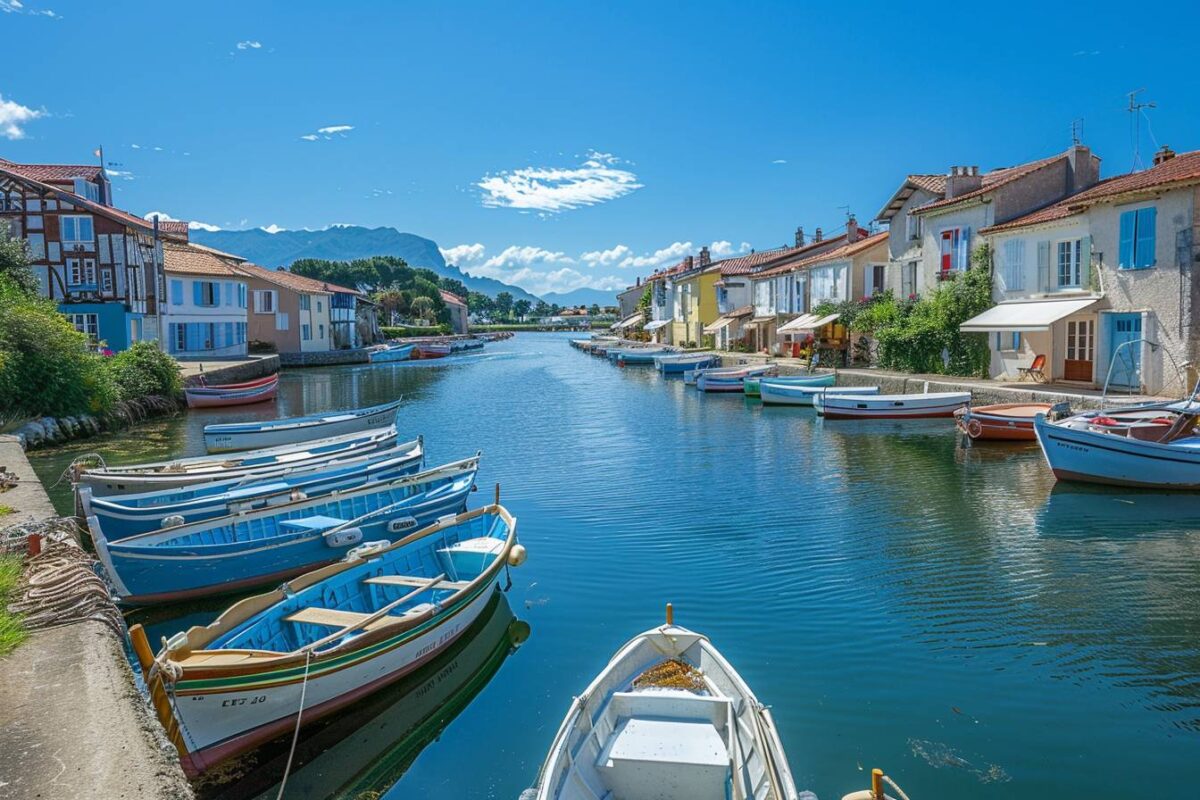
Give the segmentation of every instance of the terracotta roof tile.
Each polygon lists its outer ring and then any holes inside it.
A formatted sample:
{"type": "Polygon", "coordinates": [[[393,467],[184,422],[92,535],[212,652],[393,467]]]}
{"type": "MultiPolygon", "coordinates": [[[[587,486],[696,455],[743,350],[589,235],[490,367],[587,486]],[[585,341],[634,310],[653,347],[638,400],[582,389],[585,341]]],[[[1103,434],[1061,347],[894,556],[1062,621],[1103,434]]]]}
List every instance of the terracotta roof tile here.
{"type": "Polygon", "coordinates": [[[244,276],[230,264],[210,252],[190,246],[169,242],[163,244],[164,272],[174,273],[231,277],[240,277],[244,276]]]}
{"type": "Polygon", "coordinates": [[[778,259],[800,249],[784,247],[770,250],[759,251],[744,255],[731,258],[716,262],[720,267],[720,275],[740,275],[750,273],[765,264],[778,259]]]}
{"type": "Polygon", "coordinates": [[[951,198],[946,198],[930,202],[914,210],[914,213],[921,213],[931,210],[949,207],[970,199],[975,199],[1058,161],[1067,158],[1064,152],[1051,157],[1012,167],[994,170],[983,175],[981,188],[951,198]]]}
{"type": "Polygon", "coordinates": [[[308,294],[333,294],[321,281],[295,274],[285,269],[270,269],[246,262],[234,265],[234,270],[250,277],[259,279],[295,291],[308,294]]]}
{"type": "Polygon", "coordinates": [[[440,294],[444,302],[451,304],[457,304],[465,306],[466,302],[459,296],[449,291],[439,289],[440,294]]]}
{"type": "Polygon", "coordinates": [[[75,177],[81,177],[91,181],[97,181],[102,173],[102,168],[98,165],[67,165],[45,164],[20,164],[0,158],[0,165],[12,171],[32,179],[48,183],[60,183],[72,181],[75,177]]]}
{"type": "Polygon", "coordinates": [[[1173,185],[1184,185],[1200,182],[1200,150],[1179,154],[1147,170],[1111,178],[1096,185],[1067,199],[1072,206],[1076,206],[1100,201],[1117,196],[1143,191],[1160,189],[1173,185]]]}
{"type": "Polygon", "coordinates": [[[944,194],[946,183],[946,175],[942,174],[913,174],[908,176],[906,180],[922,190],[935,194],[940,195],[944,194]]]}

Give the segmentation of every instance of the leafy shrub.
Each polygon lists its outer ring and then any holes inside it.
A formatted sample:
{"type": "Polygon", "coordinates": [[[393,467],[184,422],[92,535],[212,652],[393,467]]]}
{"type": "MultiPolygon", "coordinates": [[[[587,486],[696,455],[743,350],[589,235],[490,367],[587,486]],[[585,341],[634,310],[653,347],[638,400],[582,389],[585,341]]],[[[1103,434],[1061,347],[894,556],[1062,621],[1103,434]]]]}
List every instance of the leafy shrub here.
{"type": "Polygon", "coordinates": [[[450,334],[450,325],[435,325],[433,326],[382,326],[381,330],[385,338],[414,337],[444,335],[450,334]]]}
{"type": "Polygon", "coordinates": [[[181,392],[180,366],[175,359],[150,342],[136,342],[129,348],[108,360],[108,366],[120,400],[137,400],[149,396],[173,398],[181,392]]]}

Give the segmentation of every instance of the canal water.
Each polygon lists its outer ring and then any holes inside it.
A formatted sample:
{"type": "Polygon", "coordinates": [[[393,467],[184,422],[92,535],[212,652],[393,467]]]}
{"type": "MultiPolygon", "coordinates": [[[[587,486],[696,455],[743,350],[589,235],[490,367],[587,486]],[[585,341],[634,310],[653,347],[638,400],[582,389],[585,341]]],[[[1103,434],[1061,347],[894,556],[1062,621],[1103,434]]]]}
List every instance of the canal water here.
{"type": "MultiPolygon", "coordinates": [[[[402,396],[401,435],[424,435],[431,465],[483,451],[477,504],[487,501],[498,481],[530,554],[507,595],[460,645],[424,670],[302,738],[287,797],[514,798],[531,783],[569,703],[629,637],[662,621],[664,603],[674,602],[677,623],[706,633],[773,709],[798,785],[825,800],[868,786],[870,767],[881,766],[915,799],[1194,796],[1200,775],[1200,498],[1058,487],[1032,445],[958,447],[949,421],[823,422],[807,409],[767,409],[736,396],[703,395],[646,367],[622,369],[569,348],[566,335],[522,334],[473,356],[422,363],[287,371],[280,381],[280,416],[371,404],[402,396]]],[[[115,437],[34,454],[34,466],[49,485],[82,452],[100,451],[110,463],[202,453],[201,427],[206,422],[271,416],[267,407],[189,414],[139,427],[115,437]]],[[[233,768],[202,792],[211,797],[271,796],[286,757],[286,740],[233,768]]],[[[153,638],[213,618],[226,602],[141,612],[153,638]]],[[[59,486],[54,500],[68,513],[70,494],[59,486]]]]}

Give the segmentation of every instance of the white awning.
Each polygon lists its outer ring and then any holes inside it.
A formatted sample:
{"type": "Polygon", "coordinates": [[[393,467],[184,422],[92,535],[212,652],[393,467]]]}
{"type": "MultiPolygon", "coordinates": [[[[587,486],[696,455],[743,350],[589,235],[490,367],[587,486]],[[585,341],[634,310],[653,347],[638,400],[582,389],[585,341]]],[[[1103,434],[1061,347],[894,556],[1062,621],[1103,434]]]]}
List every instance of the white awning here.
{"type": "Polygon", "coordinates": [[[703,328],[703,333],[708,334],[714,334],[731,324],[736,320],[732,317],[723,316],[703,328]]]}
{"type": "Polygon", "coordinates": [[[670,320],[657,320],[647,323],[644,327],[644,331],[655,331],[670,324],[670,320]]]}
{"type": "Polygon", "coordinates": [[[751,328],[756,328],[768,325],[773,323],[777,320],[775,316],[771,315],[772,316],[766,316],[754,317],[753,319],[746,323],[746,327],[751,328]]]}
{"type": "Polygon", "coordinates": [[[804,314],[784,324],[776,331],[780,334],[792,334],[813,333],[825,325],[837,320],[841,315],[835,314],[820,316],[813,314],[804,314]]]}
{"type": "Polygon", "coordinates": [[[612,327],[613,330],[621,330],[638,325],[642,322],[643,316],[641,313],[637,313],[622,320],[612,327]]]}
{"type": "Polygon", "coordinates": [[[1018,301],[1000,303],[960,325],[960,332],[990,332],[997,331],[1020,332],[1034,332],[1047,331],[1054,322],[1084,310],[1099,302],[1101,298],[1089,298],[1018,301]]]}

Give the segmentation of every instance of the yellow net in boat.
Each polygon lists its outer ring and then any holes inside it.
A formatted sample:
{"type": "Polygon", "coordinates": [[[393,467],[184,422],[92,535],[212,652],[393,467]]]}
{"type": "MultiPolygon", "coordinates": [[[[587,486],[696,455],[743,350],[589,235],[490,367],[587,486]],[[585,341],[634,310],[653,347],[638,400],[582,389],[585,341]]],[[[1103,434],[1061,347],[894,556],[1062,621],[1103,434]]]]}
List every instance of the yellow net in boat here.
{"type": "Polygon", "coordinates": [[[671,688],[698,691],[706,689],[702,672],[694,667],[678,659],[669,659],[646,670],[633,681],[633,687],[638,689],[647,688],[671,688]]]}

